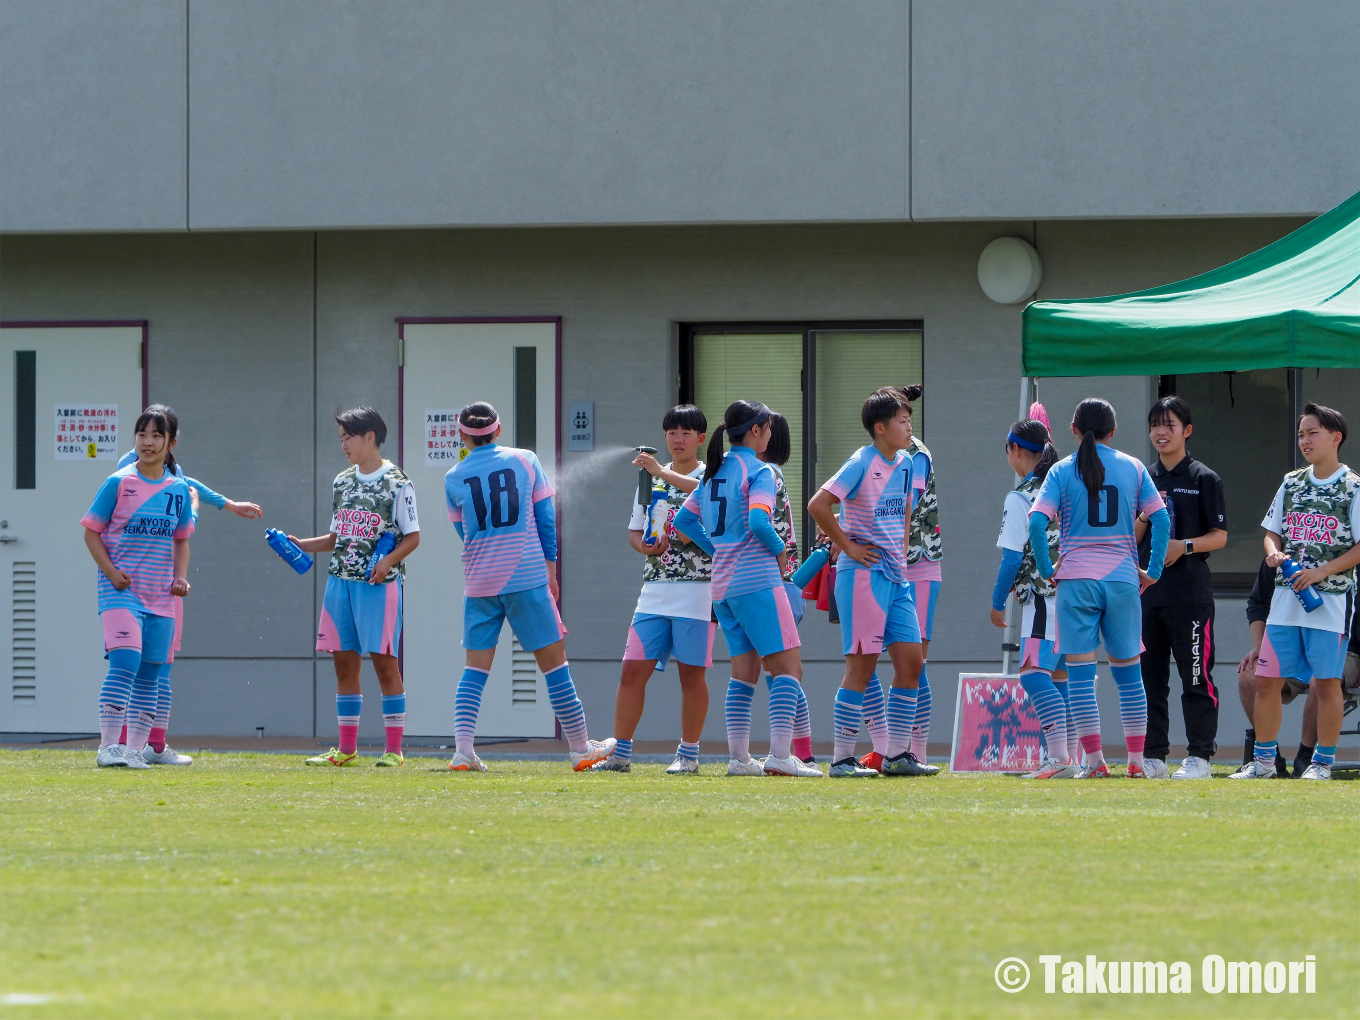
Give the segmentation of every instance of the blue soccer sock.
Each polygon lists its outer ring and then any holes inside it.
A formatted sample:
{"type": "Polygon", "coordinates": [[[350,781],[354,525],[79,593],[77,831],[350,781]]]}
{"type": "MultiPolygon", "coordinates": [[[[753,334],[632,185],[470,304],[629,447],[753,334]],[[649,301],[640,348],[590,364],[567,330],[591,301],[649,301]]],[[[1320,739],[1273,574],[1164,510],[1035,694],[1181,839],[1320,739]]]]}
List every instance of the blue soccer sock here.
{"type": "Polygon", "coordinates": [[[584,710],[571,677],[568,663],[564,662],[561,666],[545,673],[550,703],[572,752],[581,753],[587,749],[588,737],[584,710]]]}
{"type": "Polygon", "coordinates": [[[932,696],[927,674],[926,663],[923,661],[917,689],[917,702],[911,732],[911,751],[918,761],[926,762],[928,754],[928,741],[932,704],[932,696]]]}
{"type": "Polygon", "coordinates": [[[126,715],[127,735],[127,747],[138,752],[144,749],[155,721],[157,698],[158,674],[162,664],[142,661],[134,677],[126,715]]]}
{"type": "Polygon", "coordinates": [[[1066,707],[1051,678],[1046,672],[1036,670],[1020,674],[1020,680],[1039,720],[1046,747],[1048,757],[1060,762],[1069,761],[1067,744],[1066,707]]]}
{"type": "Polygon", "coordinates": [[[886,753],[888,732],[887,728],[885,695],[876,671],[867,683],[863,703],[863,725],[868,732],[873,746],[873,750],[881,755],[886,753]]]}
{"type": "Polygon", "coordinates": [[[1328,767],[1329,768],[1334,764],[1336,748],[1336,745],[1326,746],[1319,745],[1315,746],[1312,758],[1312,763],[1328,767]]]}
{"type": "Polygon", "coordinates": [[[753,698],[755,685],[735,678],[730,678],[725,700],[725,719],[730,757],[738,761],[745,762],[750,760],[749,748],[753,698]]]}
{"type": "Polygon", "coordinates": [[[1119,721],[1124,725],[1124,746],[1128,748],[1130,765],[1143,765],[1143,749],[1147,742],[1147,692],[1143,688],[1143,664],[1136,659],[1132,662],[1120,663],[1110,663],[1110,675],[1114,677],[1115,686],[1119,688],[1119,721]]]}
{"type": "Polygon", "coordinates": [[[834,745],[832,759],[833,764],[854,755],[862,720],[865,694],[842,687],[837,690],[833,706],[833,731],[834,745]]]}
{"type": "Polygon", "coordinates": [[[611,756],[623,761],[630,761],[633,748],[633,739],[617,739],[616,744],[611,756]]]}
{"type": "Polygon", "coordinates": [[[797,698],[800,687],[795,677],[788,675],[774,676],[769,697],[770,746],[772,755],[780,760],[790,758],[794,719],[796,712],[797,698]]]}
{"type": "Polygon", "coordinates": [[[101,739],[100,749],[117,744],[124,725],[133,682],[140,665],[140,652],[133,649],[114,649],[108,653],[109,667],[98,698],[99,724],[101,739]]]}
{"type": "Polygon", "coordinates": [[[885,757],[892,758],[898,757],[909,749],[911,726],[915,716],[917,693],[915,688],[901,688],[889,687],[886,710],[888,735],[885,757]]]}
{"type": "Polygon", "coordinates": [[[679,744],[676,751],[676,756],[687,760],[697,762],[699,751],[699,741],[689,742],[682,740],[679,744]]]}
{"type": "Polygon", "coordinates": [[[1097,667],[1095,662],[1068,663],[1069,701],[1076,737],[1087,757],[1087,765],[1097,766],[1104,763],[1098,706],[1096,701],[1095,686],[1097,667]]]}
{"type": "Polygon", "coordinates": [[[1256,740],[1254,744],[1253,757],[1255,761],[1273,770],[1278,748],[1278,740],[1264,741],[1256,740]]]}
{"type": "Polygon", "coordinates": [[[490,672],[483,669],[466,666],[455,693],[454,729],[456,752],[470,758],[474,753],[474,740],[481,700],[490,672]]]}

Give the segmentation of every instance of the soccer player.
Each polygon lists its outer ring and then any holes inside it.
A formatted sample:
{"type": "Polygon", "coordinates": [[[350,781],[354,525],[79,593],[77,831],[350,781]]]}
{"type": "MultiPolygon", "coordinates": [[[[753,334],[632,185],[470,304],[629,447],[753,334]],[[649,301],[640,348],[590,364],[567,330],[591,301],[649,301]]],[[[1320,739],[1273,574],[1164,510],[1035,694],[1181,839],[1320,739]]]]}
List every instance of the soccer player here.
{"type": "Polygon", "coordinates": [[[1343,716],[1342,680],[1345,664],[1356,563],[1360,563],[1360,476],[1339,461],[1339,450],[1347,437],[1347,424],[1338,410],[1311,403],[1305,405],[1298,426],[1298,446],[1309,466],[1286,474],[1262,525],[1267,531],[1264,542],[1268,565],[1279,569],[1287,560],[1299,568],[1290,581],[1278,570],[1265,634],[1256,667],[1258,682],[1253,719],[1256,736],[1253,759],[1231,777],[1235,779],[1272,778],[1281,713],[1281,691],[1286,678],[1309,679],[1318,686],[1317,745],[1303,779],[1329,780],[1343,716]],[[1308,613],[1298,594],[1310,588],[1321,597],[1321,604],[1308,613]]]}
{"type": "Polygon", "coordinates": [[[688,498],[675,518],[675,529],[713,554],[712,604],[732,660],[725,709],[730,758],[727,774],[739,776],[778,775],[821,778],[822,772],[793,756],[791,746],[801,674],[800,639],[778,561],[786,546],[771,522],[777,490],[775,471],[759,459],[771,439],[770,411],[764,404],[739,400],[729,405],[710,439],[701,484],[688,498]],[[763,762],[749,754],[752,699],[762,664],[773,677],[769,702],[770,752],[763,762]],[[731,440],[731,451],[723,453],[724,434],[731,440]]]}
{"type": "Polygon", "coordinates": [[[910,587],[905,580],[908,523],[915,493],[911,455],[911,400],[920,393],[918,388],[884,387],[872,393],[862,406],[861,421],[872,442],[856,451],[809,501],[809,513],[840,550],[835,593],[840,619],[846,673],[834,702],[834,748],[831,775],[835,777],[876,776],[853,756],[862,718],[864,692],[881,653],[886,649],[894,666],[894,678],[887,699],[887,746],[881,770],[884,775],[910,776],[929,775],[939,771],[920,762],[910,750],[922,656],[918,616],[910,587]],[[833,508],[837,500],[841,505],[839,520],[833,508]]]}
{"type": "MultiPolygon", "coordinates": [[[[1171,532],[1163,573],[1158,583],[1142,594],[1143,679],[1148,702],[1148,736],[1145,751],[1145,771],[1149,779],[1167,779],[1169,772],[1165,760],[1170,749],[1168,712],[1170,660],[1173,653],[1182,683],[1182,704],[1189,754],[1171,779],[1208,779],[1211,775],[1210,763],[1216,744],[1218,717],[1218,692],[1213,682],[1214,650],[1214,602],[1208,559],[1210,552],[1224,548],[1227,542],[1224,494],[1219,476],[1187,452],[1186,443],[1193,433],[1190,407],[1181,397],[1171,396],[1158,400],[1148,413],[1149,437],[1159,456],[1149,467],[1152,479],[1168,509],[1171,532]]],[[[1147,554],[1146,523],[1141,515],[1135,525],[1144,567],[1147,554]]]]}
{"type": "Polygon", "coordinates": [[[629,527],[629,544],[645,557],[642,588],[629,629],[616,700],[614,727],[615,746],[609,757],[593,766],[594,771],[630,772],[633,737],[644,708],[647,680],[674,655],[681,689],[681,740],[666,775],[697,773],[699,743],[708,707],[706,668],[712,664],[712,644],[716,623],[712,622],[710,554],[676,533],[671,523],[682,504],[696,487],[704,468],[697,455],[708,428],[702,410],[689,404],[674,407],[664,415],[662,425],[671,462],[662,467],[651,454],[642,453],[633,461],[653,477],[653,499],[662,494],[668,506],[666,531],[653,543],[648,543],[648,508],[634,501],[629,527]]]}
{"type": "MultiPolygon", "coordinates": [[[[1253,644],[1252,650],[1239,662],[1237,669],[1240,701],[1250,727],[1245,732],[1242,765],[1251,762],[1254,756],[1256,733],[1254,727],[1255,701],[1259,680],[1255,672],[1264,638],[1278,571],[1263,558],[1251,590],[1246,598],[1245,611],[1253,644]]],[[[1289,705],[1300,692],[1306,694],[1301,731],[1301,741],[1296,753],[1292,778],[1301,778],[1312,759],[1317,733],[1317,689],[1308,682],[1286,677],[1281,689],[1281,705],[1289,705]]],[[[1277,778],[1291,778],[1288,763],[1279,752],[1278,745],[1274,764],[1277,778]]],[[[1360,613],[1356,613],[1358,627],[1360,625],[1360,613]]]]}
{"type": "Polygon", "coordinates": [[[348,767],[358,763],[357,742],[362,703],[360,675],[363,654],[369,655],[380,683],[386,747],[374,765],[389,768],[403,765],[402,743],[407,705],[399,658],[402,625],[404,561],[419,545],[420,539],[416,499],[412,483],[401,469],[382,457],[381,448],[388,431],[384,421],[374,407],[362,406],[335,415],[341,447],[350,467],[339,473],[333,481],[333,515],[327,535],[304,539],[288,537],[307,552],[332,551],[315,649],[332,654],[337,683],[338,747],[306,760],[308,765],[348,767]],[[383,536],[396,543],[385,555],[377,556],[383,536]]]}
{"type": "MultiPolygon", "coordinates": [[[[170,679],[175,653],[180,650],[183,626],[183,600],[174,600],[175,622],[174,638],[170,652],[158,675],[155,719],[142,757],[149,764],[191,765],[194,759],[168,746],[166,738],[172,702],[170,679]]],[[[190,486],[192,523],[196,529],[201,501],[220,509],[225,508],[237,516],[245,518],[261,518],[262,508],[254,503],[233,501],[217,493],[198,480],[185,475],[178,461],[172,470],[190,486]]],[[[163,404],[154,404],[147,410],[160,412],[178,428],[178,420],[174,410],[163,404]]],[[[120,458],[117,468],[124,468],[137,462],[138,454],[134,448],[120,458]]],[[[125,724],[119,743],[125,747],[127,729],[125,724]]]]}
{"type": "Polygon", "coordinates": [[[1031,548],[1041,578],[1055,577],[1047,536],[1048,525],[1056,518],[1059,524],[1061,554],[1056,572],[1057,650],[1065,656],[1069,677],[1069,698],[1078,739],[1088,758],[1074,779],[1108,778],[1110,774],[1102,752],[1099,714],[1095,694],[1097,646],[1103,641],[1118,692],[1128,758],[1127,777],[1144,778],[1143,760],[1147,723],[1147,710],[1140,665],[1141,589],[1156,582],[1162,571],[1169,532],[1168,512],[1142,463],[1108,446],[1117,426],[1114,408],[1101,398],[1086,398],[1077,407],[1070,427],[1081,443],[1077,453],[1058,462],[1047,474],[1029,516],[1031,548]],[[1152,532],[1149,570],[1139,569],[1133,518],[1141,513],[1150,517],[1152,532]]]}
{"type": "Polygon", "coordinates": [[[474,736],[482,695],[491,669],[502,626],[507,619],[522,647],[532,652],[545,677],[550,703],[569,745],[572,767],[580,772],[609,757],[616,739],[592,740],[588,736],[584,710],[571,677],[563,639],[566,631],[558,611],[557,540],[552,488],[534,452],[497,445],[501,423],[494,406],[478,401],[466,405],[458,414],[459,429],[471,451],[445,476],[445,494],[449,517],[464,543],[464,638],[466,665],[455,695],[455,752],[448,769],[455,771],[487,771],[475,751],[474,736]]]}
{"type": "MultiPolygon", "coordinates": [[[[1079,769],[1070,748],[1067,721],[1067,673],[1064,659],[1056,650],[1056,585],[1039,574],[1031,547],[1028,519],[1034,501],[1050,469],[1058,460],[1058,453],[1051,441],[1046,410],[1037,402],[1031,405],[1029,418],[1015,422],[1009,430],[1005,447],[1009,465],[1023,479],[1005,498],[1000,536],[996,544],[1003,551],[991,600],[991,623],[1004,630],[1006,597],[1013,590],[1022,609],[1020,680],[1038,717],[1046,746],[1046,757],[1024,779],[1063,779],[1075,777],[1079,769]]],[[[1059,532],[1057,522],[1051,519],[1046,531],[1050,560],[1058,554],[1059,532]]]]}
{"type": "Polygon", "coordinates": [[[82,521],[85,543],[100,571],[97,579],[98,605],[109,668],[99,696],[100,747],[95,762],[100,767],[150,768],[142,755],[156,717],[157,676],[170,655],[175,633],[175,600],[189,594],[187,575],[193,521],[189,486],[175,473],[172,449],[177,439],[177,419],[154,407],[144,410],[135,423],[137,463],[116,470],[105,480],[82,521]],[[126,745],[120,749],[119,737],[126,721],[126,745]]]}
{"type": "MultiPolygon", "coordinates": [[[[905,578],[912,587],[920,631],[923,660],[917,691],[917,703],[911,733],[911,752],[920,763],[926,764],[932,704],[932,696],[928,676],[928,650],[933,631],[935,608],[942,581],[942,543],[939,522],[936,480],[931,453],[917,435],[913,434],[908,453],[912,460],[912,476],[915,493],[913,514],[910,520],[905,578]]],[[[918,395],[911,400],[917,400],[924,387],[914,386],[910,390],[918,395]]]]}

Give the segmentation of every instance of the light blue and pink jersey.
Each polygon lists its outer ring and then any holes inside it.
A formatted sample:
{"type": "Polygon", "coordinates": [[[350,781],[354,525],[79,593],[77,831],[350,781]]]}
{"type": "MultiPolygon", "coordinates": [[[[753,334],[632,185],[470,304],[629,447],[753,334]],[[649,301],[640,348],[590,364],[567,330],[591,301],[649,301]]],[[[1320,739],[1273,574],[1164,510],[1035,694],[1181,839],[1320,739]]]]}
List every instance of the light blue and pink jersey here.
{"type": "Polygon", "coordinates": [[[751,508],[763,508],[772,521],[777,485],[774,469],[762,461],[747,447],[734,445],[725,457],[717,473],[690,494],[682,507],[700,518],[708,538],[713,543],[712,596],[714,602],[783,585],[778,560],[749,527],[748,519],[751,508]]]}
{"type": "MultiPolygon", "coordinates": [[[[857,450],[822,487],[841,502],[840,523],[847,536],[857,543],[872,545],[879,550],[880,558],[872,569],[883,574],[890,582],[899,583],[907,578],[906,541],[911,509],[920,490],[913,485],[912,457],[900,450],[891,462],[885,459],[873,445],[857,450]]],[[[862,566],[848,557],[838,560],[837,571],[864,570],[862,566]]]]}
{"type": "Polygon", "coordinates": [[[480,597],[513,593],[547,585],[546,560],[556,560],[555,516],[551,500],[554,493],[540,462],[532,451],[502,447],[493,443],[475,448],[445,476],[445,490],[449,519],[459,528],[464,542],[465,596],[480,597]]]}

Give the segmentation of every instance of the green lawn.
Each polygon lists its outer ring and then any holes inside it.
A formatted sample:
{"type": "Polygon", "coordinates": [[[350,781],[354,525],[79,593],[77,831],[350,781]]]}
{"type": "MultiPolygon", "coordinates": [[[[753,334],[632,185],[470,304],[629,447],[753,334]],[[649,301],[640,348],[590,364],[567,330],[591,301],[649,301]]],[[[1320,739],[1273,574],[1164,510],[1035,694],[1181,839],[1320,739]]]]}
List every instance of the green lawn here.
{"type": "Polygon", "coordinates": [[[92,753],[0,750],[0,1016],[564,1016],[887,1017],[908,1016],[1357,1016],[1360,981],[1360,782],[1028,783],[1005,777],[940,776],[929,780],[810,781],[723,778],[716,764],[697,777],[663,777],[660,766],[638,766],[631,775],[578,775],[555,763],[495,763],[486,775],[448,774],[436,760],[410,759],[405,769],[304,769],[299,759],[264,755],[204,755],[190,769],[94,770],[92,753]],[[1191,962],[1192,995],[1044,995],[1039,955],[1191,962]],[[1201,958],[1212,952],[1231,960],[1317,960],[1316,995],[1210,995],[1201,990],[1201,958]],[[1008,955],[1026,959],[1035,976],[1023,993],[998,991],[992,969],[1008,955]],[[47,1005],[16,1004],[15,995],[55,995],[47,1005]]]}

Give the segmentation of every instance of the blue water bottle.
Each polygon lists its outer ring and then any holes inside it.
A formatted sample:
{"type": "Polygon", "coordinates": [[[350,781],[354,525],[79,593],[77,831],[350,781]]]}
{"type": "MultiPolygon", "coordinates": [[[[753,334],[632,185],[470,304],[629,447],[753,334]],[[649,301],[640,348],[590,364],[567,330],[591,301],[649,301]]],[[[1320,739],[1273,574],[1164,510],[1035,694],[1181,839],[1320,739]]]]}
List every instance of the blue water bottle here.
{"type": "Polygon", "coordinates": [[[299,574],[304,574],[313,566],[313,558],[291,541],[285,533],[270,527],[266,532],[267,542],[274,551],[299,574]]]}
{"type": "MultiPolygon", "coordinates": [[[[1293,592],[1301,603],[1305,611],[1310,613],[1323,605],[1323,598],[1312,586],[1293,592]]],[[[1293,577],[1300,572],[1300,566],[1291,559],[1285,559],[1280,566],[1281,573],[1287,581],[1292,583],[1293,577]]]]}
{"type": "Polygon", "coordinates": [[[371,577],[378,562],[395,548],[397,544],[397,539],[394,532],[386,532],[380,536],[368,563],[367,576],[371,577]]]}
{"type": "Polygon", "coordinates": [[[800,589],[806,588],[826,564],[829,559],[829,549],[825,547],[816,550],[808,558],[794,573],[790,579],[800,589]]]}

